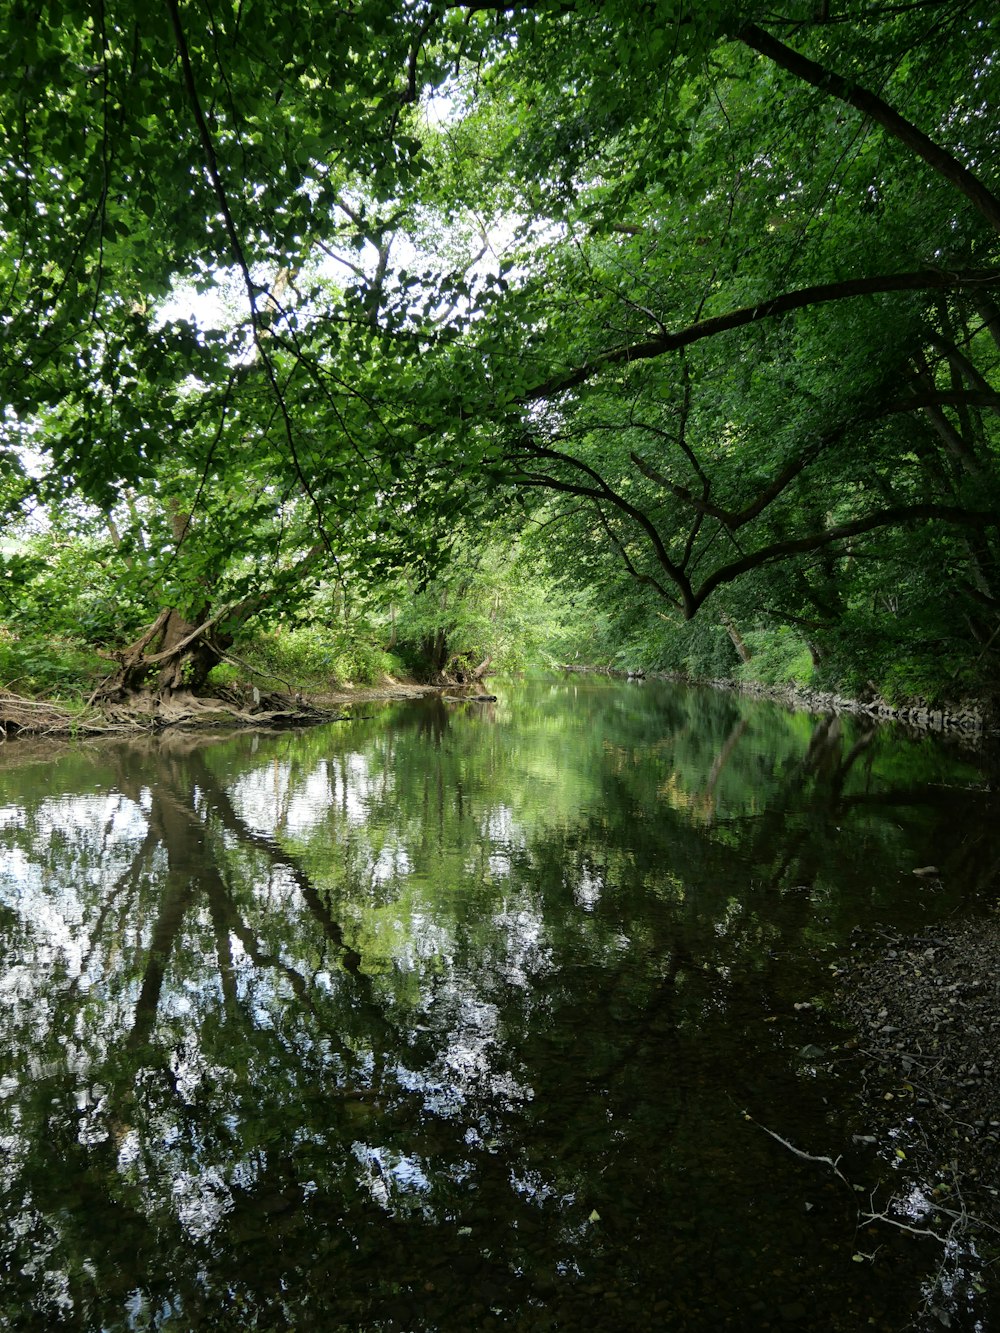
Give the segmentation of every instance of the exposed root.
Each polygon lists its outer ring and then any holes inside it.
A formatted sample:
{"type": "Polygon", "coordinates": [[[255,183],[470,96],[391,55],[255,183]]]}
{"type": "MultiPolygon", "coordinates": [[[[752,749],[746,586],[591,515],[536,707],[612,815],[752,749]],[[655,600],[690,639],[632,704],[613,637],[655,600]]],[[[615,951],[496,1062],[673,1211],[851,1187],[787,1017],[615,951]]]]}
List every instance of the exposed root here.
{"type": "Polygon", "coordinates": [[[47,736],[126,734],[175,726],[201,726],[215,724],[247,726],[292,726],[331,720],[340,715],[306,702],[303,698],[275,694],[240,697],[204,697],[183,693],[160,696],[149,693],[138,694],[123,702],[72,708],[49,701],[35,700],[0,690],[0,741],[21,735],[47,736]]]}

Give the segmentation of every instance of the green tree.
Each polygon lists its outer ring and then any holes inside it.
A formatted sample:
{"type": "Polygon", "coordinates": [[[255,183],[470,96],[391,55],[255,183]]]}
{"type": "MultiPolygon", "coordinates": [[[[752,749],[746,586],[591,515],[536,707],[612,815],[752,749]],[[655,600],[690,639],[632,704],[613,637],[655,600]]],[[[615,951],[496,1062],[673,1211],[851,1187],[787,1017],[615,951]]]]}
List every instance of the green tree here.
{"type": "MultiPolygon", "coordinates": [[[[623,5],[366,0],[343,14],[266,2],[211,13],[172,1],[163,12],[132,5],[13,12],[17,36],[0,101],[6,171],[0,193],[5,349],[0,375],[10,448],[30,431],[61,481],[113,512],[124,483],[164,494],[178,465],[189,481],[157,522],[183,526],[185,546],[213,589],[241,547],[258,568],[289,505],[302,517],[301,539],[281,546],[290,567],[378,556],[387,526],[430,556],[462,509],[540,495],[585,551],[580,577],[606,580],[613,564],[673,613],[690,619],[711,601],[742,641],[753,624],[796,623],[831,662],[863,612],[875,635],[990,668],[997,609],[997,258],[995,13],[992,5],[803,5],[623,5]],[[239,292],[240,316],[218,333],[159,319],[157,308],[177,279],[211,284],[226,272],[239,292]],[[213,544],[212,511],[230,515],[213,544]]],[[[164,688],[211,663],[211,631],[261,594],[217,600],[205,593],[158,609],[125,690],[157,668],[164,688]]]]}
{"type": "Polygon", "coordinates": [[[955,657],[990,642],[996,623],[996,267],[995,139],[987,109],[996,103],[990,13],[942,4],[929,14],[844,8],[835,20],[805,13],[770,23],[791,34],[795,47],[743,19],[725,19],[703,70],[680,51],[672,70],[673,103],[642,118],[626,78],[617,120],[586,119],[602,95],[582,69],[593,50],[569,38],[593,20],[582,7],[549,19],[553,39],[532,55],[506,54],[492,66],[494,102],[515,106],[521,157],[548,151],[542,195],[549,205],[551,244],[526,256],[521,296],[530,312],[517,396],[523,405],[497,447],[517,486],[565,496],[567,523],[600,579],[612,552],[634,579],[688,619],[711,599],[726,617],[802,623],[817,650],[835,642],[866,602],[895,648],[900,609],[911,615],[908,648],[955,657]],[[657,152],[653,139],[675,147],[682,133],[684,152],[657,152]]]}

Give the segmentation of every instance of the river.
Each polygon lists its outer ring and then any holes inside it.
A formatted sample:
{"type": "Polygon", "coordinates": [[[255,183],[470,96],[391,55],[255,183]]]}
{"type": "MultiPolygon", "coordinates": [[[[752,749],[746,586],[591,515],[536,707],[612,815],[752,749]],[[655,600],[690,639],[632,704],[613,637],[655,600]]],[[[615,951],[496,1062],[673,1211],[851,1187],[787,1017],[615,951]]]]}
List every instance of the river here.
{"type": "Polygon", "coordinates": [[[321,1330],[325,1333],[474,1333],[478,1330],[899,1329],[919,1312],[935,1257],[924,1242],[892,1229],[859,1240],[856,1198],[827,1167],[789,1151],[841,1157],[843,1172],[883,1199],[899,1181],[880,1146],[863,1143],[864,1101],[831,1000],[840,961],[859,931],[923,925],[983,908],[1000,847],[975,756],[854,719],[821,719],[709,690],[580,676],[495,682],[496,703],[412,702],[358,707],[354,718],[301,732],[207,736],[175,732],[117,742],[9,743],[0,752],[0,1189],[0,1325],[5,1329],[321,1330]]]}

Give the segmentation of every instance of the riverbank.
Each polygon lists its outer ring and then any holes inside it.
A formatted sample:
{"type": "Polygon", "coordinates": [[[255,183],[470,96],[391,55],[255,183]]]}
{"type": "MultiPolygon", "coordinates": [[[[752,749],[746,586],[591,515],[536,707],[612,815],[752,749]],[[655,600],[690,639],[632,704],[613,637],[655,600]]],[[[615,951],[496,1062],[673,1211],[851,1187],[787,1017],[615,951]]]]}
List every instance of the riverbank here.
{"type": "Polygon", "coordinates": [[[940,1270],[927,1295],[926,1313],[943,1325],[986,1327],[973,1322],[996,1282],[986,1271],[1000,1259],[1000,982],[996,965],[1000,950],[1000,911],[985,916],[936,926],[914,935],[883,931],[877,938],[859,939],[837,975],[836,1008],[853,1031],[851,1060],[864,1091],[856,1142],[868,1143],[889,1165],[891,1190],[889,1199],[873,1208],[872,1220],[928,1239],[941,1247],[940,1270]]]}
{"type": "MultiPolygon", "coordinates": [[[[341,686],[330,690],[262,693],[249,687],[224,689],[212,696],[177,695],[167,700],[151,699],[105,708],[30,697],[0,690],[0,742],[21,735],[73,736],[139,732],[174,725],[195,726],[229,724],[238,726],[291,725],[328,720],[350,705],[419,697],[447,689],[456,694],[462,687],[424,684],[388,677],[375,686],[341,686]]],[[[660,679],[769,700],[799,711],[864,716],[876,721],[894,721],[912,729],[976,741],[998,733],[994,711],[981,699],[931,707],[921,699],[894,706],[881,699],[861,700],[833,692],[720,678],[699,680],[676,673],[566,664],[561,671],[599,674],[631,680],[660,679]]]]}
{"type": "Polygon", "coordinates": [[[786,703],[792,708],[808,711],[865,716],[878,721],[896,721],[916,729],[941,733],[957,733],[971,736],[986,735],[995,731],[990,708],[981,700],[962,701],[932,706],[920,699],[896,706],[881,699],[859,700],[836,693],[789,686],[770,686],[762,684],[725,681],[702,682],[717,688],[727,688],[752,697],[766,698],[786,703]]]}
{"type": "Polygon", "coordinates": [[[0,691],[0,743],[22,736],[73,737],[140,733],[170,726],[196,727],[219,726],[289,726],[330,721],[344,715],[343,710],[359,704],[415,698],[439,692],[443,687],[387,678],[375,686],[342,686],[330,691],[288,694],[225,690],[214,696],[179,695],[165,700],[137,701],[133,704],[99,708],[95,706],[24,697],[8,691],[0,691]]]}
{"type": "Polygon", "coordinates": [[[562,665],[561,670],[568,672],[593,672],[632,680],[659,679],[737,693],[749,697],[771,700],[800,711],[865,716],[877,721],[895,721],[913,729],[975,738],[995,734],[999,731],[993,708],[984,700],[968,700],[932,705],[921,698],[894,705],[880,698],[857,699],[832,691],[823,691],[789,685],[778,686],[726,678],[698,679],[674,672],[637,671],[597,666],[562,665]]]}

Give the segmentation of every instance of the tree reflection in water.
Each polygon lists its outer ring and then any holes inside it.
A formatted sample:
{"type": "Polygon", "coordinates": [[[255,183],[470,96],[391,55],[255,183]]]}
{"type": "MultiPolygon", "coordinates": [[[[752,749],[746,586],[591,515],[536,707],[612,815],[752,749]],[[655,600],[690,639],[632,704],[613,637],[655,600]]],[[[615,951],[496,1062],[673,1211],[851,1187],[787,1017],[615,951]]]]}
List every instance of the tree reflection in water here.
{"type": "Polygon", "coordinates": [[[842,1147],[849,1090],[801,1074],[792,1055],[824,1022],[793,1004],[820,993],[831,954],[856,924],[925,919],[953,910],[981,889],[997,847],[975,810],[976,770],[932,744],[691,690],[573,682],[510,686],[490,709],[454,708],[439,699],[395,708],[381,718],[294,735],[180,736],[49,752],[11,747],[0,770],[3,1067],[0,1093],[5,1209],[1,1311],[8,1327],[393,1329],[745,1327],[752,1315],[806,1303],[827,1328],[892,1327],[918,1298],[924,1255],[900,1236],[885,1240],[888,1267],[851,1265],[852,1201],[741,1121],[744,1104],[821,1151],[842,1147]],[[932,848],[945,888],[933,895],[908,873],[932,848]]]}

